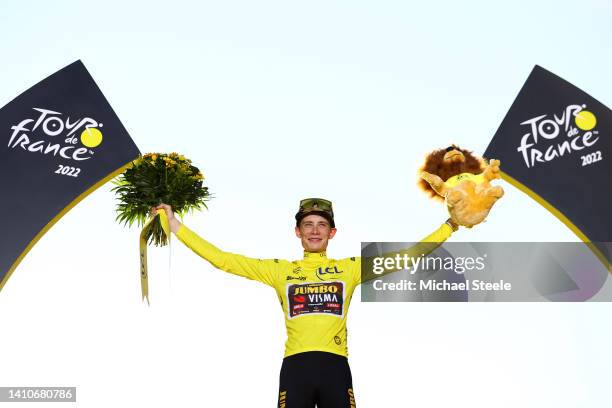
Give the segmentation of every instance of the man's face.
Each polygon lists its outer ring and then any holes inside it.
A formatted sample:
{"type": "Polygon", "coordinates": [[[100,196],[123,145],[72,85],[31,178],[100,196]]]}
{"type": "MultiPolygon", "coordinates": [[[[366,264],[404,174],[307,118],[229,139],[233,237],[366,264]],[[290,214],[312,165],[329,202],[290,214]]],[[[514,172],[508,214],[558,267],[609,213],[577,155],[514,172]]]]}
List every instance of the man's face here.
{"type": "Polygon", "coordinates": [[[326,251],[329,239],[333,238],[336,232],[336,228],[332,228],[327,220],[323,217],[319,215],[308,215],[302,219],[298,227],[295,228],[296,236],[301,239],[302,245],[305,250],[309,252],[322,252],[326,251]]]}

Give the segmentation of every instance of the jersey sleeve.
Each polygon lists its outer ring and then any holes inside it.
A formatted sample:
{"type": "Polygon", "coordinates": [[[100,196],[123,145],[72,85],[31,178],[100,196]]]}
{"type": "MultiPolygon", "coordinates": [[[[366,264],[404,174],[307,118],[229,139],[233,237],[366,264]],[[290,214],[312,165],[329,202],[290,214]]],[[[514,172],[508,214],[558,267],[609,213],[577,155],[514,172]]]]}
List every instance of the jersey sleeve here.
{"type": "MultiPolygon", "coordinates": [[[[404,255],[405,254],[411,257],[415,257],[421,255],[426,255],[432,252],[452,235],[453,230],[446,222],[433,232],[424,238],[418,243],[409,248],[402,249],[391,254],[383,254],[384,257],[393,256],[396,254],[404,255]]],[[[394,272],[394,270],[388,270],[382,274],[373,274],[372,261],[371,257],[366,258],[357,258],[359,268],[356,274],[357,284],[365,282],[375,278],[383,276],[388,273],[394,272]],[[362,271],[362,264],[363,266],[363,274],[362,271]]]]}
{"type": "Polygon", "coordinates": [[[257,259],[222,251],[201,237],[182,223],[176,234],[178,239],[195,253],[209,262],[215,267],[224,271],[250,279],[255,280],[274,287],[276,279],[278,275],[278,260],[268,259],[257,259]]]}

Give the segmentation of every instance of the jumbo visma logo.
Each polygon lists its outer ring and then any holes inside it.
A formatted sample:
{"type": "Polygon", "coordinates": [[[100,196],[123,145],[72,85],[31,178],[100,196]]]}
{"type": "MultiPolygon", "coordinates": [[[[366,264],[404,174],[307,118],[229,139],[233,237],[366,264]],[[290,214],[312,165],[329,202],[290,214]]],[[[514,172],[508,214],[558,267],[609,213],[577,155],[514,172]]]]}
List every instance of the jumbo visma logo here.
{"type": "Polygon", "coordinates": [[[308,314],[329,314],[342,317],[343,313],[344,285],[343,281],[336,281],[324,283],[309,283],[288,285],[287,290],[287,294],[288,316],[290,319],[297,316],[308,314]]]}
{"type": "Polygon", "coordinates": [[[537,116],[522,122],[521,126],[527,126],[528,132],[523,135],[517,151],[521,154],[527,168],[532,168],[538,165],[553,161],[566,155],[570,155],[574,152],[589,149],[587,154],[580,156],[583,166],[602,160],[601,150],[591,151],[591,147],[595,145],[600,139],[597,127],[597,118],[594,113],[586,109],[586,104],[581,105],[568,105],[561,113],[551,115],[546,114],[537,116]]]}
{"type": "Polygon", "coordinates": [[[95,154],[94,149],[100,146],[103,140],[103,135],[100,129],[104,125],[89,117],[82,117],[72,118],[56,111],[39,108],[33,108],[32,116],[22,120],[11,127],[11,133],[8,144],[9,149],[21,149],[29,153],[54,156],[69,160],[80,161],[91,159],[95,154]]]}

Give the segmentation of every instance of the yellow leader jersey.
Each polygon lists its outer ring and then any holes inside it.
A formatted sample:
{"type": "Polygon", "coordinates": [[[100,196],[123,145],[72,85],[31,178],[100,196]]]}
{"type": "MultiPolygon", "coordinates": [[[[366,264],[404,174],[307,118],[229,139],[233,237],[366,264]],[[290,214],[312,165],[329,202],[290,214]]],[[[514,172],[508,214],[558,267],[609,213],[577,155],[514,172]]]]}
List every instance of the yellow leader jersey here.
{"type": "MultiPolygon", "coordinates": [[[[176,234],[179,240],[218,269],[261,282],[274,288],[280,301],[284,313],[287,335],[285,357],[299,353],[311,351],[319,351],[328,352],[344,356],[348,356],[346,320],[351,298],[357,285],[361,284],[361,258],[354,257],[337,260],[328,258],[325,252],[317,253],[305,252],[302,260],[290,261],[279,259],[257,259],[222,251],[182,224],[176,234]]],[[[421,242],[443,242],[451,235],[452,229],[448,224],[444,224],[421,242]]]]}

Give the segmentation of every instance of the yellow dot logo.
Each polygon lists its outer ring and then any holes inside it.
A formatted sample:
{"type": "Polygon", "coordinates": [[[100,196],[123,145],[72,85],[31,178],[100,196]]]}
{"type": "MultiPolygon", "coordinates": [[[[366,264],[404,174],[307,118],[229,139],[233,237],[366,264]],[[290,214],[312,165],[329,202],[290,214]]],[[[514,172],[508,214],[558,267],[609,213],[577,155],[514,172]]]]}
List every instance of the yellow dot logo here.
{"type": "Polygon", "coordinates": [[[589,131],[595,127],[597,122],[595,115],[591,111],[581,110],[575,117],[575,122],[578,128],[585,131],[589,131]]]}
{"type": "Polygon", "coordinates": [[[87,147],[92,148],[96,147],[102,143],[103,136],[99,129],[91,127],[93,128],[88,128],[83,131],[80,136],[82,144],[87,147]]]}

